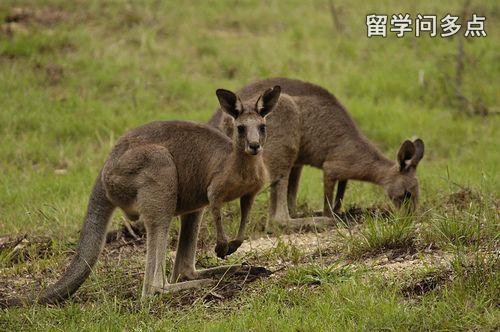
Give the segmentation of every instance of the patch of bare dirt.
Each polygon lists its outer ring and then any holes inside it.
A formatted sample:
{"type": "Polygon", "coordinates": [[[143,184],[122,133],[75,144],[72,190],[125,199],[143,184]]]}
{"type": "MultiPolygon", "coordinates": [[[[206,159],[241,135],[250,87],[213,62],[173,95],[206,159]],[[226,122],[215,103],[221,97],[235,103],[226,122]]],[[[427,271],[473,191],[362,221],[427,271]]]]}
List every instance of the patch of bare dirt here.
{"type": "Polygon", "coordinates": [[[67,20],[69,17],[69,13],[55,8],[46,8],[42,9],[38,8],[22,7],[13,7],[4,19],[4,22],[7,24],[15,23],[20,24],[30,24],[34,23],[42,25],[49,26],[61,21],[67,20]]]}
{"type": "Polygon", "coordinates": [[[304,255],[309,255],[332,248],[338,247],[338,237],[334,230],[316,233],[312,232],[304,233],[295,233],[278,236],[268,236],[252,239],[248,239],[245,241],[234,255],[242,257],[255,252],[263,252],[278,248],[281,245],[286,245],[294,248],[304,255]]]}
{"type": "Polygon", "coordinates": [[[452,275],[450,270],[441,270],[439,271],[432,271],[417,279],[401,289],[402,294],[407,298],[412,298],[419,297],[423,295],[444,285],[452,280],[452,275]]]}
{"type": "Polygon", "coordinates": [[[471,203],[476,202],[481,202],[481,195],[475,191],[469,188],[465,188],[461,190],[453,193],[448,196],[446,203],[457,207],[461,209],[464,209],[470,206],[471,203]]]}
{"type": "Polygon", "coordinates": [[[131,222],[125,219],[122,219],[122,225],[118,229],[108,232],[106,240],[107,243],[111,243],[115,241],[119,241],[121,240],[125,241],[134,240],[138,240],[145,237],[145,228],[143,223],[136,221],[131,222]]]}
{"type": "Polygon", "coordinates": [[[448,268],[452,258],[452,255],[444,252],[431,250],[427,250],[393,258],[393,254],[389,251],[376,257],[365,260],[365,264],[375,270],[381,271],[384,276],[389,277],[400,274],[405,271],[423,269],[427,267],[443,267],[448,268]]]}
{"type": "Polygon", "coordinates": [[[16,34],[27,34],[33,29],[41,27],[49,28],[62,21],[66,21],[70,19],[70,13],[57,8],[46,8],[24,7],[13,7],[7,15],[3,18],[3,22],[0,22],[0,35],[3,34],[9,37],[11,37],[16,34]]]}
{"type": "MultiPolygon", "coordinates": [[[[64,70],[62,66],[56,63],[51,63],[45,64],[35,63],[35,69],[39,72],[43,73],[46,82],[50,85],[57,85],[61,81],[64,76],[64,70]]],[[[57,169],[56,168],[55,173],[58,174],[64,174],[67,168],[61,167],[57,169]]]]}

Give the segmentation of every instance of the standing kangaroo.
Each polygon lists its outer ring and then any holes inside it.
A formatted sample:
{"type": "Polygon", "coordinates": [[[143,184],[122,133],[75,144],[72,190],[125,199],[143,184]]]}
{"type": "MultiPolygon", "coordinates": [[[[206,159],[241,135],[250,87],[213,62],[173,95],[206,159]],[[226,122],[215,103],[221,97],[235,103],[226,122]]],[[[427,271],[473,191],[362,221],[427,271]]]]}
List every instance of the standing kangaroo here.
{"type": "MultiPolygon", "coordinates": [[[[327,218],[340,211],[348,179],[352,179],[372,182],[384,187],[389,197],[398,208],[406,205],[411,211],[416,207],[419,191],[416,175],[416,168],[424,153],[424,145],[422,140],[404,141],[399,150],[396,162],[386,158],[360,131],[346,110],[330,92],[316,85],[306,82],[284,78],[272,78],[253,83],[241,89],[237,94],[244,100],[255,98],[256,93],[270,86],[279,85],[282,89],[281,98],[275,110],[267,120],[269,135],[264,156],[264,160],[270,174],[271,185],[270,204],[270,218],[281,223],[290,221],[289,210],[293,211],[296,206],[296,199],[300,176],[304,164],[323,169],[324,181],[324,202],[323,215],[327,218]],[[333,203],[333,188],[338,182],[336,198],[333,203]]],[[[233,132],[234,120],[222,113],[219,108],[208,123],[229,135],[233,132]]]]}
{"type": "MultiPolygon", "coordinates": [[[[61,301],[72,295],[88,277],[102,249],[111,215],[116,207],[121,208],[130,219],[143,221],[146,229],[147,241],[146,267],[142,293],[143,298],[153,293],[173,291],[202,286],[212,282],[209,278],[242,270],[251,273],[264,272],[263,268],[234,265],[217,267],[201,270],[195,270],[195,254],[199,229],[204,209],[208,205],[213,213],[217,231],[217,248],[219,256],[225,256],[228,251],[237,249],[243,240],[245,225],[255,197],[265,181],[267,174],[261,152],[266,139],[265,118],[273,109],[280,95],[280,87],[275,87],[264,92],[255,104],[244,103],[232,92],[220,89],[216,92],[222,109],[233,118],[239,129],[232,140],[215,129],[207,125],[181,121],[154,122],[132,130],[119,139],[109,156],[94,185],[76,253],[69,266],[61,278],[32,301],[40,303],[51,303],[61,301]],[[240,197],[241,225],[236,239],[228,244],[222,229],[220,208],[222,204],[240,197]],[[168,242],[168,231],[172,217],[181,215],[181,226],[173,270],[169,284],[164,275],[168,242]]],[[[21,305],[24,300],[12,299],[10,305],[21,305]]]]}

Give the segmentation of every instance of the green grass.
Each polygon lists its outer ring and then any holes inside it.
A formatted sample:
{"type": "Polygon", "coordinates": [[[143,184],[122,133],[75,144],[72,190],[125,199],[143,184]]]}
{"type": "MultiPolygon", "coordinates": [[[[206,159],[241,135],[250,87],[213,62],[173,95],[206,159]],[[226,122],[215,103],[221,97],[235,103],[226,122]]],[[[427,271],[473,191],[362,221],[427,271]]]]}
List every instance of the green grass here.
{"type": "Polygon", "coordinates": [[[499,221],[498,211],[496,208],[497,198],[471,191],[461,191],[459,195],[451,196],[445,206],[435,211],[430,211],[428,216],[422,222],[422,241],[428,244],[443,248],[450,246],[454,247],[467,246],[479,246],[486,243],[492,244],[498,243],[499,237],[499,221]]]}
{"type": "Polygon", "coordinates": [[[325,267],[317,264],[313,264],[292,268],[287,274],[283,281],[285,284],[289,284],[295,286],[309,285],[342,282],[350,279],[353,274],[353,268],[347,265],[342,265],[335,263],[325,267]]]}
{"type": "MultiPolygon", "coordinates": [[[[363,265],[365,259],[389,250],[408,249],[472,257],[498,249],[500,137],[499,96],[500,77],[498,17],[499,7],[496,1],[472,1],[468,12],[486,15],[487,38],[466,39],[461,91],[469,102],[460,102],[455,95],[458,38],[404,37],[366,38],[365,16],[371,13],[431,13],[441,18],[447,13],[462,15],[463,0],[400,2],[334,1],[343,30],[339,32],[333,24],[329,1],[205,1],[201,2],[117,1],[8,0],[0,2],[0,22],[20,8],[31,11],[31,19],[0,27],[0,235],[35,234],[53,239],[51,251],[34,260],[38,247],[27,247],[27,257],[12,262],[12,252],[0,252],[0,286],[5,287],[4,280],[14,280],[19,289],[24,278],[41,285],[56,277],[73,250],[94,179],[117,138],[131,128],[155,120],[180,119],[207,122],[217,105],[216,88],[237,89],[254,80],[278,75],[311,81],[330,89],[347,108],[365,134],[393,159],[402,141],[415,135],[425,140],[426,154],[418,169],[421,197],[418,219],[366,217],[364,223],[348,227],[337,240],[341,258],[347,261],[338,263],[308,256],[292,245],[280,244],[267,256],[250,257],[251,262],[270,264],[283,261],[287,268],[283,275],[253,284],[234,298],[216,303],[199,301],[191,306],[171,304],[168,299],[156,299],[142,307],[138,302],[143,268],[142,252],[129,253],[120,264],[106,257],[76,298],[61,307],[35,307],[0,311],[0,329],[85,330],[159,329],[200,330],[492,330],[499,329],[498,262],[490,257],[491,264],[461,262],[451,267],[451,281],[420,296],[402,295],[402,285],[363,265]],[[475,114],[486,107],[489,116],[475,114]]],[[[390,204],[383,190],[367,183],[349,182],[345,203],[347,207],[390,204]]],[[[305,168],[298,201],[308,211],[322,209],[321,171],[305,168]]],[[[268,191],[258,197],[248,234],[259,238],[266,221],[268,191]]],[[[215,244],[211,224],[204,222],[200,247],[211,248],[215,244]]],[[[235,234],[239,212],[236,204],[230,204],[228,230],[235,234]]],[[[221,263],[204,251],[199,262],[211,265],[221,263]]],[[[115,213],[113,228],[118,224],[122,213],[115,213]]],[[[420,282],[411,274],[409,282],[420,282]]]]}
{"type": "Polygon", "coordinates": [[[413,250],[416,236],[414,228],[414,223],[411,217],[393,216],[386,218],[375,218],[368,215],[365,220],[363,226],[360,231],[354,233],[350,231],[346,232],[342,229],[338,232],[344,240],[345,245],[344,250],[352,257],[362,257],[371,254],[377,254],[385,251],[394,249],[413,250]]]}
{"type": "Polygon", "coordinates": [[[468,261],[458,257],[453,264],[455,277],[452,281],[420,296],[414,301],[407,301],[398,284],[389,284],[379,277],[363,272],[352,272],[348,278],[344,270],[316,267],[290,272],[286,279],[301,286],[284,287],[280,284],[261,283],[250,293],[235,299],[228,304],[206,306],[198,303],[183,309],[166,306],[158,299],[141,307],[130,301],[118,300],[107,295],[100,295],[98,303],[77,304],[69,303],[62,309],[13,310],[6,312],[4,319],[20,328],[29,329],[36,328],[92,330],[151,329],[155,330],[174,329],[183,331],[202,330],[220,331],[245,330],[269,331],[322,330],[420,330],[495,330],[500,324],[497,308],[499,291],[498,261],[479,259],[468,261]],[[304,282],[311,274],[321,275],[322,284],[304,282]]]}

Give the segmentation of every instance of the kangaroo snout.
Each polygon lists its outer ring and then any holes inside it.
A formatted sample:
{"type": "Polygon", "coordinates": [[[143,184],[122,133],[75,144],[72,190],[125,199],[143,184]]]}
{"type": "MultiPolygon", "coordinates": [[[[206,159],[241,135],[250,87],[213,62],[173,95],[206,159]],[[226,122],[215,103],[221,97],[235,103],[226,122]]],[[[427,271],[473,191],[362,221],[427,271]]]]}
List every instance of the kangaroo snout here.
{"type": "Polygon", "coordinates": [[[253,142],[248,144],[247,153],[251,154],[252,155],[257,155],[262,149],[261,144],[257,142],[253,142]]]}

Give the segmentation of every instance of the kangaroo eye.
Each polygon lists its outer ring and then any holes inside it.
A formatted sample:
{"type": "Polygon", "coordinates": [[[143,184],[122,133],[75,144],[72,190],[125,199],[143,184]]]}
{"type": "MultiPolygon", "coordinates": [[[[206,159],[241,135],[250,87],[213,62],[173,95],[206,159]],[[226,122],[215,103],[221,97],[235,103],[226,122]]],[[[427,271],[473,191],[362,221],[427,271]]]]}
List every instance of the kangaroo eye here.
{"type": "Polygon", "coordinates": [[[245,133],[245,126],[241,125],[238,125],[237,128],[237,130],[240,135],[245,133]]]}
{"type": "Polygon", "coordinates": [[[265,133],[266,131],[266,125],[262,124],[264,125],[260,125],[259,128],[259,129],[261,133],[265,133]]]}

